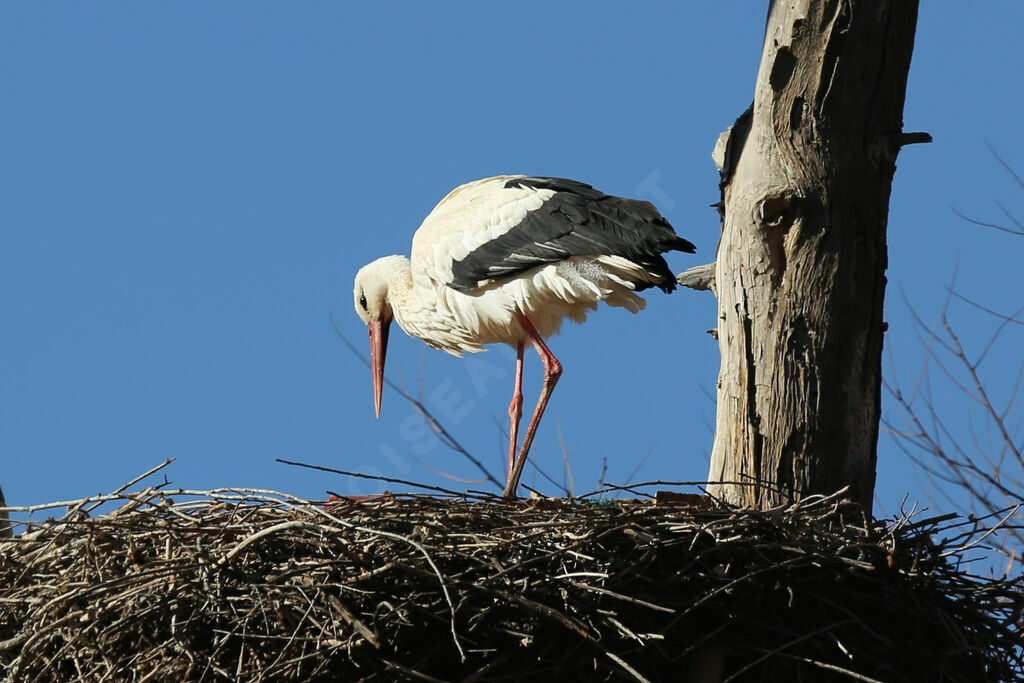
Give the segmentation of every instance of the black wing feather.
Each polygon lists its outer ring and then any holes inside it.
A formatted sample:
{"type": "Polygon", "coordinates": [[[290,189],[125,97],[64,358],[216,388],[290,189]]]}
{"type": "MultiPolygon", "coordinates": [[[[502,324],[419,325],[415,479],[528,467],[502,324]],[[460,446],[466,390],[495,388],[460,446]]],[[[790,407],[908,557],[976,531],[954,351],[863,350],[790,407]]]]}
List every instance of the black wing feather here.
{"type": "MultiPolygon", "coordinates": [[[[555,190],[554,194],[537,209],[528,213],[521,222],[502,235],[482,245],[452,265],[453,279],[449,286],[462,292],[476,289],[481,281],[506,279],[542,265],[558,262],[576,256],[620,256],[643,266],[663,280],[658,286],[669,293],[676,287],[675,278],[661,254],[673,250],[694,253],[694,245],[676,234],[669,222],[649,202],[607,195],[586,184],[568,179],[523,177],[509,180],[505,188],[524,187],[555,190]]],[[[646,282],[637,284],[639,290],[653,285],[646,282]]]]}

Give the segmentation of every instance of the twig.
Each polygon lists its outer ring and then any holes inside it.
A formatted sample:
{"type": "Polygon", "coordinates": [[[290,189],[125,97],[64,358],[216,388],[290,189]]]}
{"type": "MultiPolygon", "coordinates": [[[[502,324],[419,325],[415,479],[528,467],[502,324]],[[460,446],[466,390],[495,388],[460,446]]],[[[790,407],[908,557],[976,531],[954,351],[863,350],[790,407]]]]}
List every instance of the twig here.
{"type": "MultiPolygon", "coordinates": [[[[150,469],[119,487],[119,488],[113,491],[111,495],[116,495],[121,493],[142,480],[145,479],[174,462],[175,458],[168,458],[162,463],[150,469]]],[[[96,503],[84,511],[89,514],[102,503],[96,503]]]]}
{"type": "Polygon", "coordinates": [[[335,468],[289,460],[281,458],[275,458],[276,462],[288,465],[349,477],[373,480],[404,485],[425,490],[433,491],[456,497],[466,497],[465,492],[459,492],[441,487],[419,483],[414,481],[378,475],[373,475],[343,470],[335,468]]]}
{"type": "MultiPolygon", "coordinates": [[[[424,403],[385,377],[383,383],[410,403],[447,447],[460,454],[468,460],[482,472],[485,478],[499,489],[504,487],[476,457],[469,453],[427,409],[424,403]]],[[[336,334],[351,352],[359,358],[363,364],[369,367],[369,361],[341,331],[332,316],[330,316],[330,323],[336,334]]]]}
{"type": "Polygon", "coordinates": [[[561,426],[560,418],[556,418],[556,430],[561,453],[563,458],[564,469],[567,479],[566,485],[562,487],[567,492],[567,496],[572,497],[575,488],[570,457],[571,449],[566,447],[561,426]]]}

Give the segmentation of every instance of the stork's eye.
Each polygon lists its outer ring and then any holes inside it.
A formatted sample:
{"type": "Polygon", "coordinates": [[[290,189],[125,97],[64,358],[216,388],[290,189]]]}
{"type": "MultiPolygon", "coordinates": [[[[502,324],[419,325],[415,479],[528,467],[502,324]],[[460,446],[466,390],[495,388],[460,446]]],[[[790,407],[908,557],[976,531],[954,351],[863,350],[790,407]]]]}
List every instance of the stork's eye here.
{"type": "Polygon", "coordinates": [[[359,302],[364,311],[368,311],[368,306],[365,294],[361,294],[360,297],[359,302]]]}

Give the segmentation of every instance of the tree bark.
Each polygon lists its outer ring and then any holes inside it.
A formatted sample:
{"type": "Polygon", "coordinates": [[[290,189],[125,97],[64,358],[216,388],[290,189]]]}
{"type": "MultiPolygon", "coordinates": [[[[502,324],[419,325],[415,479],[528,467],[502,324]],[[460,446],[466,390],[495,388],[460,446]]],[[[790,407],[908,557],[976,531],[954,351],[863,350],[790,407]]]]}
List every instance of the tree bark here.
{"type": "Polygon", "coordinates": [[[888,204],[899,146],[911,140],[902,136],[902,113],[917,17],[917,0],[780,0],[771,2],[753,106],[721,139],[715,156],[722,172],[723,227],[715,276],[719,316],[718,333],[722,362],[718,386],[716,430],[709,477],[711,493],[736,504],[763,508],[850,486],[849,497],[870,507],[873,495],[879,417],[888,204]]]}
{"type": "MultiPolygon", "coordinates": [[[[8,514],[6,511],[0,511],[0,538],[9,538],[13,537],[13,531],[10,524],[8,514]]],[[[0,491],[0,508],[6,507],[6,501],[1,488],[0,491]]]]}

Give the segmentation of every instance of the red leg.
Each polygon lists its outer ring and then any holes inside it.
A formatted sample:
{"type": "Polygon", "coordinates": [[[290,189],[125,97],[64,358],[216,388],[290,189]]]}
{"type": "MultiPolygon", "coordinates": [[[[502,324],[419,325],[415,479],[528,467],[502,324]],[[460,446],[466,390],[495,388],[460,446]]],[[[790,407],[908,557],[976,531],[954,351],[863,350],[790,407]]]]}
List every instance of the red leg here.
{"type": "Polygon", "coordinates": [[[509,437],[508,465],[507,472],[511,472],[514,466],[519,427],[521,422],[523,398],[522,391],[522,382],[524,342],[520,342],[517,347],[517,358],[514,393],[509,409],[510,424],[509,437]]]}
{"type": "Polygon", "coordinates": [[[529,336],[531,342],[540,357],[545,369],[544,379],[539,398],[518,455],[509,473],[507,484],[502,496],[510,498],[515,497],[528,454],[551,393],[562,373],[562,368],[561,364],[548,348],[542,338],[527,318],[521,311],[517,310],[516,317],[523,329],[529,336]]]}

